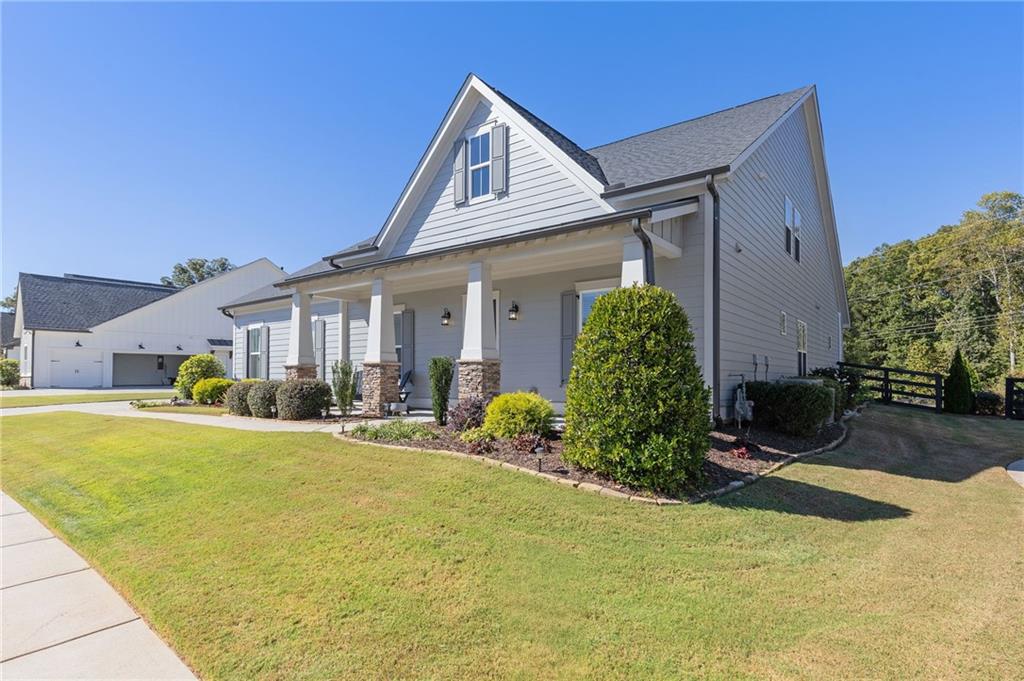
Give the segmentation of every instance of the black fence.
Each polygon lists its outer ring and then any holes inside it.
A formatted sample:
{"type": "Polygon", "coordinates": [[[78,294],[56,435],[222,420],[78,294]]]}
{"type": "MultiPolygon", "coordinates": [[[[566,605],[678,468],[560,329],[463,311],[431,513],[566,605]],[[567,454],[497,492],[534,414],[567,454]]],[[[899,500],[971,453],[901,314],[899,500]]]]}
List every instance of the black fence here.
{"type": "Polygon", "coordinates": [[[1024,419],[1024,378],[1015,378],[1007,377],[1005,384],[1005,414],[1007,418],[1014,419],[1024,419]]]}
{"type": "Polygon", "coordinates": [[[876,398],[885,403],[897,403],[934,409],[938,413],[942,413],[943,395],[943,378],[941,374],[890,367],[839,362],[839,367],[860,374],[864,386],[876,393],[876,398]]]}

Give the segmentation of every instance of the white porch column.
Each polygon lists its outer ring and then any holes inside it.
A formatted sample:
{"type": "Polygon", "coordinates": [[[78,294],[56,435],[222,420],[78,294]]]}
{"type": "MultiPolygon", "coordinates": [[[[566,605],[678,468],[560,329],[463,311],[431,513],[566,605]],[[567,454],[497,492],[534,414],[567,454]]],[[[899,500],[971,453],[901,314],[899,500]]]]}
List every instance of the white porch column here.
{"type": "Polygon", "coordinates": [[[367,347],[363,365],[362,393],[363,397],[363,414],[367,416],[384,416],[388,411],[388,405],[399,401],[398,389],[400,366],[395,349],[394,310],[391,282],[383,278],[377,278],[372,281],[367,347]]]}
{"type": "Polygon", "coordinates": [[[634,235],[623,237],[623,250],[621,274],[621,286],[625,288],[638,284],[644,284],[646,280],[645,271],[644,247],[639,238],[634,235]]]}
{"type": "Polygon", "coordinates": [[[398,360],[395,350],[394,321],[394,308],[391,282],[382,278],[375,278],[372,283],[367,346],[364,363],[397,362],[398,360]]]}
{"type": "Polygon", "coordinates": [[[460,359],[466,361],[496,360],[499,356],[496,345],[495,322],[492,295],[493,290],[490,264],[482,262],[474,262],[469,265],[464,326],[463,343],[460,359]]]}
{"type": "Polygon", "coordinates": [[[343,361],[350,360],[350,323],[349,302],[342,299],[339,303],[339,335],[338,354],[337,359],[343,361]]]}
{"type": "Polygon", "coordinates": [[[288,350],[285,364],[286,378],[291,379],[316,377],[316,362],[313,349],[312,327],[310,310],[312,294],[297,292],[292,295],[292,305],[289,332],[289,339],[288,350]]]}

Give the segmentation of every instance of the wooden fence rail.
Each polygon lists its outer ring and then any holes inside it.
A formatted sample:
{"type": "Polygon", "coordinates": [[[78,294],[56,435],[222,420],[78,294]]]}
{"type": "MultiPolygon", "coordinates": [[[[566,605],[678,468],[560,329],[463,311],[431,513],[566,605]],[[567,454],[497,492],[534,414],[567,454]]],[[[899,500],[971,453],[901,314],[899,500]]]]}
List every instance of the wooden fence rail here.
{"type": "Polygon", "coordinates": [[[897,399],[901,397],[928,402],[931,402],[935,411],[941,414],[943,403],[943,378],[941,374],[917,371],[901,368],[841,362],[837,364],[842,368],[859,373],[865,386],[877,393],[880,401],[887,403],[898,402],[915,406],[928,406],[897,399]]]}
{"type": "Polygon", "coordinates": [[[1007,377],[1005,384],[1005,414],[1007,418],[1014,419],[1024,419],[1024,378],[1017,378],[1007,377]]]}

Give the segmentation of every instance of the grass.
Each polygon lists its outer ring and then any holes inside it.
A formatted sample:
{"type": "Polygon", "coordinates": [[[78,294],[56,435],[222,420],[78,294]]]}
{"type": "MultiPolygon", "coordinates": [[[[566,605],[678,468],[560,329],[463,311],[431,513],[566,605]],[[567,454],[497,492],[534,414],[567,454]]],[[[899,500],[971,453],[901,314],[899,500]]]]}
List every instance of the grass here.
{"type": "Polygon", "coordinates": [[[1024,492],[1000,467],[1021,455],[1022,424],[877,407],[855,424],[851,440],[836,452],[807,460],[714,503],[661,509],[588,494],[509,471],[428,453],[401,451],[339,441],[325,434],[257,433],[83,414],[27,415],[2,419],[4,489],[64,537],[105,575],[203,678],[887,678],[1013,678],[1024,668],[1022,573],[1024,569],[1024,492]]]}
{"type": "Polygon", "coordinates": [[[168,399],[173,395],[173,391],[163,392],[124,392],[120,393],[101,391],[89,393],[38,395],[32,395],[30,391],[25,391],[26,394],[12,395],[8,396],[0,393],[0,407],[5,408],[57,405],[120,401],[168,399]]]}
{"type": "Polygon", "coordinates": [[[144,411],[183,414],[198,414],[219,416],[228,412],[227,408],[220,406],[195,405],[183,406],[157,405],[159,406],[143,407],[144,411]]]}

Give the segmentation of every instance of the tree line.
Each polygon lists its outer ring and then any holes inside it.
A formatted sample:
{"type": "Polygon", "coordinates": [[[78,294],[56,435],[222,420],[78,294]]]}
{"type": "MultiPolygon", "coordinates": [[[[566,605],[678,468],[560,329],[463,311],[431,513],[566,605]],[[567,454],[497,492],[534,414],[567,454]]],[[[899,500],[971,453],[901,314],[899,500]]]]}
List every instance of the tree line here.
{"type": "Polygon", "coordinates": [[[845,355],[848,362],[885,365],[946,374],[957,348],[961,350],[977,389],[1000,389],[1005,375],[1024,376],[1021,354],[1024,328],[1024,195],[1003,191],[983,195],[976,208],[965,212],[958,224],[944,226],[922,238],[878,246],[870,255],[854,260],[844,269],[851,314],[851,327],[845,334],[845,355]]]}

